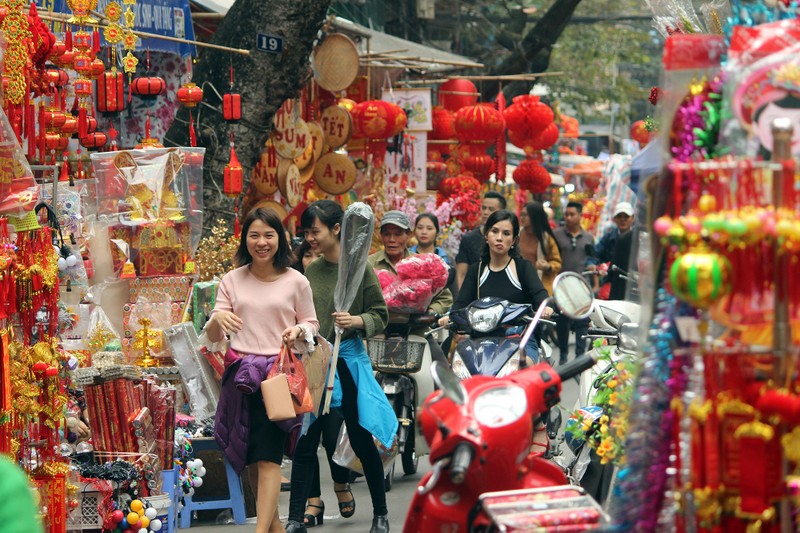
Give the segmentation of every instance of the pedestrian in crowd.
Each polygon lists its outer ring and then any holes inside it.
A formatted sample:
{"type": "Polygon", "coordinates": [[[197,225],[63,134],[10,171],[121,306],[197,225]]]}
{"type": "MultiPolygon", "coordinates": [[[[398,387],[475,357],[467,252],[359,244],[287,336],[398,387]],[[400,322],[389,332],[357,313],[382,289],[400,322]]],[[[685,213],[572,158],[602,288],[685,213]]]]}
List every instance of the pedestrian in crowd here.
{"type": "MultiPolygon", "coordinates": [[[[371,533],[389,532],[388,512],[384,484],[383,466],[379,452],[373,440],[373,435],[388,448],[392,445],[397,429],[397,417],[373,374],[370,360],[364,346],[364,339],[384,331],[389,317],[376,274],[369,265],[365,265],[365,273],[349,311],[335,312],[334,295],[338,277],[338,264],[341,252],[340,237],[344,212],[338,204],[329,200],[322,200],[312,204],[302,215],[301,221],[306,237],[312,248],[322,256],[307,267],[306,273],[312,289],[314,302],[320,322],[320,335],[334,343],[336,325],[343,330],[331,407],[340,407],[352,448],[362,465],[372,500],[373,514],[371,533]]],[[[311,493],[316,455],[321,436],[332,424],[329,414],[312,422],[307,432],[298,442],[293,461],[289,521],[286,532],[302,532],[307,529],[302,520],[305,504],[311,493]]],[[[332,470],[341,515],[346,518],[354,515],[356,504],[348,483],[347,469],[332,470]]]]}
{"type": "Polygon", "coordinates": [[[319,255],[317,251],[313,249],[308,241],[304,239],[294,250],[295,262],[293,268],[304,274],[308,265],[319,257],[319,255]]]}
{"type": "MultiPolygon", "coordinates": [[[[403,259],[413,255],[407,246],[411,230],[411,222],[408,215],[400,211],[393,210],[385,213],[381,219],[380,234],[384,249],[369,256],[368,260],[370,265],[376,270],[386,270],[396,274],[396,264],[403,259]]],[[[446,288],[434,296],[428,308],[428,312],[436,314],[443,314],[449,311],[453,301],[452,293],[446,288]]]]}
{"type": "MultiPolygon", "coordinates": [[[[492,213],[485,222],[484,247],[480,260],[469,267],[458,297],[453,306],[453,311],[463,309],[476,299],[491,296],[507,300],[512,303],[532,304],[535,310],[548,296],[534,266],[519,255],[518,247],[520,230],[517,217],[509,211],[501,210],[492,213]]],[[[539,350],[535,340],[532,336],[525,353],[535,361],[539,350]]],[[[439,326],[449,325],[449,316],[439,319],[439,326]]],[[[552,314],[552,310],[548,307],[542,315],[546,318],[552,314]]],[[[508,334],[521,333],[519,329],[512,327],[508,334]]]]}
{"type": "Polygon", "coordinates": [[[520,255],[534,265],[545,289],[552,296],[553,281],[561,268],[561,258],[553,231],[549,224],[547,216],[542,203],[534,201],[525,205],[520,213],[520,221],[521,229],[519,239],[519,245],[520,255]]]}
{"type": "MultiPolygon", "coordinates": [[[[565,225],[557,228],[553,232],[560,251],[562,262],[561,272],[574,272],[581,274],[586,270],[594,251],[594,238],[592,234],[581,227],[582,207],[580,202],[570,201],[566,207],[564,217],[565,225]]],[[[569,335],[571,330],[575,332],[575,356],[580,357],[585,351],[585,337],[588,331],[589,319],[574,320],[560,314],[556,319],[556,327],[561,366],[567,362],[569,353],[569,335]]]]}
{"type": "MultiPolygon", "coordinates": [[[[589,270],[596,271],[599,264],[612,262],[615,252],[617,241],[620,235],[624,234],[632,229],[635,223],[635,218],[632,204],[628,202],[620,202],[616,204],[613,213],[613,219],[614,225],[605,232],[596,244],[594,256],[589,259],[589,270]]],[[[616,272],[610,271],[608,280],[609,284],[617,276],[616,272]]],[[[595,289],[598,289],[598,279],[596,276],[595,281],[595,289]]],[[[627,265],[622,269],[627,271],[627,265]]]]}
{"type": "Polygon", "coordinates": [[[480,224],[474,229],[463,234],[455,260],[456,264],[456,284],[459,290],[464,281],[469,266],[480,261],[484,246],[484,225],[491,214],[502,209],[506,209],[506,200],[500,193],[493,191],[489,191],[484,194],[481,204],[480,224]]]}
{"type": "Polygon", "coordinates": [[[256,533],[283,532],[278,514],[278,498],[281,480],[280,468],[287,434],[276,424],[268,419],[260,390],[257,386],[252,394],[241,393],[234,382],[238,369],[245,362],[260,370],[264,380],[283,344],[294,349],[308,350],[319,328],[309,282],[303,275],[290,268],[293,258],[280,217],[270,209],[257,208],[250,211],[243,224],[240,244],[235,256],[237,268],[223,276],[217,294],[215,307],[205,330],[211,343],[221,342],[227,336],[230,340],[230,349],[226,355],[226,369],[222,381],[222,391],[215,419],[215,437],[231,464],[257,464],[256,505],[257,514],[256,533]]]}
{"type": "Polygon", "coordinates": [[[436,216],[431,213],[423,213],[417,216],[414,225],[414,233],[418,244],[411,247],[409,252],[416,254],[434,253],[444,260],[448,267],[452,266],[451,260],[444,249],[436,245],[436,241],[440,230],[439,222],[436,216]]]}

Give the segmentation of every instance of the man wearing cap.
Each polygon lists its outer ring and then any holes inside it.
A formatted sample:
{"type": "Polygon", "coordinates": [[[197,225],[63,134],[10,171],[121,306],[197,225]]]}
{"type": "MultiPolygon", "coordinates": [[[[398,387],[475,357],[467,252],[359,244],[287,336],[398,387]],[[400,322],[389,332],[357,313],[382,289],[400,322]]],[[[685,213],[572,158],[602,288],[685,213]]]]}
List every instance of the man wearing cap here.
{"type": "MultiPolygon", "coordinates": [[[[368,261],[375,270],[387,270],[397,275],[395,265],[401,260],[414,254],[406,247],[411,231],[411,220],[404,212],[393,210],[385,213],[381,219],[380,228],[380,236],[384,249],[369,256],[368,261]]],[[[448,312],[453,303],[453,299],[451,291],[445,288],[436,295],[429,306],[428,311],[432,313],[443,314],[448,312]]],[[[392,322],[392,317],[390,312],[390,322],[392,322]]]]}
{"type": "MultiPolygon", "coordinates": [[[[620,202],[615,205],[613,219],[615,226],[608,229],[600,239],[595,247],[595,252],[593,257],[588,258],[588,270],[596,270],[596,265],[603,263],[612,262],[615,258],[615,252],[619,236],[627,233],[631,231],[634,225],[635,220],[633,207],[631,203],[627,202],[620,202]]],[[[616,273],[613,272],[608,275],[610,279],[617,278],[616,273]]],[[[628,265],[616,265],[623,270],[627,270],[628,265]]],[[[616,260],[620,259],[619,253],[616,260]]]]}

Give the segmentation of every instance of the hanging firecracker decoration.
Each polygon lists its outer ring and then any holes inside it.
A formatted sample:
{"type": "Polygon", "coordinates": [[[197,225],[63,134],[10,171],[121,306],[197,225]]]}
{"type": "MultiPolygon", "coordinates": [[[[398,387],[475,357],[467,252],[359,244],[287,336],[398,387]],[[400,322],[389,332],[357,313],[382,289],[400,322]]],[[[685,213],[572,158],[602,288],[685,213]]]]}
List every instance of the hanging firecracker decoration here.
{"type": "Polygon", "coordinates": [[[229,163],[224,167],[223,176],[223,193],[230,198],[237,198],[243,191],[243,169],[236,154],[233,139],[231,135],[231,151],[229,163]]]}
{"type": "Polygon", "coordinates": [[[386,149],[386,140],[402,132],[406,125],[407,117],[402,108],[393,103],[379,100],[371,100],[356,104],[351,112],[356,135],[367,139],[367,153],[373,157],[373,164],[379,167],[383,165],[386,149]]]}
{"type": "Polygon", "coordinates": [[[177,97],[180,102],[189,109],[189,130],[190,146],[195,147],[197,144],[193,118],[191,109],[197,106],[203,100],[203,90],[192,82],[187,82],[177,91],[177,97]]]}
{"type": "Polygon", "coordinates": [[[552,183],[552,180],[548,170],[536,161],[528,159],[521,162],[517,168],[513,173],[513,178],[522,190],[527,190],[534,194],[540,194],[545,192],[552,183]]]}
{"type": "Polygon", "coordinates": [[[115,67],[105,72],[97,79],[95,104],[98,111],[102,113],[118,113],[125,109],[126,102],[124,94],[124,80],[123,73],[119,71],[115,67]]]}
{"type": "Polygon", "coordinates": [[[234,82],[234,72],[231,64],[230,71],[230,92],[223,95],[223,117],[226,122],[235,123],[241,120],[241,94],[233,92],[234,82]]]}
{"type": "Polygon", "coordinates": [[[445,109],[452,112],[456,112],[463,107],[472,106],[476,104],[480,95],[477,90],[476,86],[471,81],[463,79],[452,79],[440,85],[438,92],[439,104],[445,109]]]}
{"type": "Polygon", "coordinates": [[[80,138],[80,144],[84,147],[90,150],[98,150],[103,147],[107,143],[108,137],[104,132],[96,131],[80,138]]]}

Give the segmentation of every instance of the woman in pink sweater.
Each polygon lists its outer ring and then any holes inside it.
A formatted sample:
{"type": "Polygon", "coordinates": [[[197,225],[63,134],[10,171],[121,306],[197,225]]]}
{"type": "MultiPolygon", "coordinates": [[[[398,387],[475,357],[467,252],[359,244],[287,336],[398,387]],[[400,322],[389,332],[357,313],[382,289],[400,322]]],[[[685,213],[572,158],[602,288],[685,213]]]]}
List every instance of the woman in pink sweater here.
{"type": "MultiPolygon", "coordinates": [[[[241,242],[236,254],[238,268],[226,274],[220,282],[215,307],[206,329],[209,341],[220,342],[226,336],[230,338],[231,353],[226,359],[255,355],[274,359],[284,344],[296,350],[302,351],[312,345],[319,326],[316,316],[309,282],[303,275],[290,267],[293,259],[280,218],[273,210],[259,208],[251,211],[243,223],[241,242]]],[[[249,435],[247,441],[247,463],[258,465],[256,533],[284,532],[278,516],[278,497],[280,489],[280,468],[286,434],[267,417],[260,391],[248,396],[249,435]]],[[[234,372],[226,372],[222,380],[233,379],[234,372]]]]}

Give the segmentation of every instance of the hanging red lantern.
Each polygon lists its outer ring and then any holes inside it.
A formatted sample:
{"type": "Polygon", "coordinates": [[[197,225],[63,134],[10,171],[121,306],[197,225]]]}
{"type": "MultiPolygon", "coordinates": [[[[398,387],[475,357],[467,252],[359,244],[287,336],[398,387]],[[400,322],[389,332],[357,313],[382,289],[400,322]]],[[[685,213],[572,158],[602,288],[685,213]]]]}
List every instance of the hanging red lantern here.
{"type": "Polygon", "coordinates": [[[164,93],[166,89],[166,84],[163,78],[156,76],[142,76],[134,79],[131,83],[131,91],[138,96],[147,99],[154,98],[164,93]]]}
{"type": "Polygon", "coordinates": [[[91,63],[90,72],[90,76],[92,79],[96,79],[100,78],[105,71],[105,65],[101,59],[95,58],[91,63]]]}
{"type": "Polygon", "coordinates": [[[534,194],[540,194],[546,191],[552,182],[550,175],[546,168],[541,165],[536,161],[530,160],[524,160],[515,170],[513,174],[513,178],[520,188],[529,191],[534,194]]]}
{"type": "Polygon", "coordinates": [[[59,57],[65,53],[67,49],[67,47],[63,40],[56,40],[51,49],[49,59],[55,63],[55,59],[59,57]]]}
{"type": "Polygon", "coordinates": [[[241,120],[241,95],[237,93],[228,93],[223,96],[223,116],[224,120],[231,123],[235,123],[241,120]]]}
{"type": "MultiPolygon", "coordinates": [[[[554,114],[551,108],[540,101],[539,97],[531,95],[522,95],[514,97],[512,105],[505,109],[503,113],[508,128],[509,140],[513,144],[521,148],[529,155],[542,148],[535,148],[543,143],[537,141],[538,137],[553,123],[554,114]]],[[[547,138],[551,138],[553,134],[551,130],[547,138]]],[[[556,141],[558,131],[556,126],[556,141]]]]}
{"type": "Polygon", "coordinates": [[[450,141],[455,140],[454,114],[440,106],[435,106],[432,112],[432,129],[428,137],[428,151],[433,150],[443,155],[449,154],[452,149],[452,145],[447,142],[438,142],[441,141],[450,141]]]}
{"type": "Polygon", "coordinates": [[[407,117],[403,109],[392,103],[379,100],[371,100],[356,104],[351,111],[354,128],[354,137],[364,137],[368,140],[367,147],[368,153],[373,156],[375,165],[382,166],[386,150],[386,139],[393,137],[403,131],[406,125],[407,117]]]}
{"type": "Polygon", "coordinates": [[[52,60],[58,67],[65,68],[73,68],[73,63],[74,53],[72,49],[67,49],[62,54],[52,60]]]}
{"type": "Polygon", "coordinates": [[[78,72],[78,74],[82,76],[87,77],[91,74],[92,68],[92,59],[89,54],[81,51],[77,51],[79,52],[74,53],[72,66],[74,70],[78,72]]]}
{"type": "Polygon", "coordinates": [[[531,145],[534,150],[546,150],[552,147],[558,140],[560,133],[557,125],[554,122],[549,125],[537,136],[531,140],[531,145]]]}
{"type": "Polygon", "coordinates": [[[67,119],[67,117],[65,113],[59,109],[54,107],[49,107],[43,111],[42,118],[43,119],[45,128],[52,130],[60,130],[64,125],[67,119]]]}
{"type": "Polygon", "coordinates": [[[60,146],[62,137],[59,133],[49,132],[44,134],[44,143],[46,150],[51,151],[58,150],[60,146]]]}
{"type": "Polygon", "coordinates": [[[65,121],[61,128],[61,133],[68,137],[74,134],[78,131],[78,123],[77,118],[71,115],[66,115],[65,121]]]}
{"type": "Polygon", "coordinates": [[[476,87],[471,81],[463,79],[452,79],[440,85],[438,92],[439,104],[447,110],[455,112],[463,107],[475,105],[480,97],[476,87]]]}
{"type": "Polygon", "coordinates": [[[236,154],[233,144],[231,144],[231,154],[229,163],[224,167],[223,176],[223,193],[227,196],[233,198],[239,197],[243,190],[243,169],[236,154]]]}
{"type": "Polygon", "coordinates": [[[52,84],[55,88],[60,89],[64,87],[68,84],[69,80],[69,76],[66,71],[60,68],[51,66],[46,68],[45,73],[48,85],[52,84]]]}
{"type": "Polygon", "coordinates": [[[642,147],[648,144],[650,140],[650,132],[647,130],[645,120],[638,120],[632,124],[630,132],[630,138],[638,142],[642,147]]]}
{"type": "Polygon", "coordinates": [[[458,175],[456,176],[444,178],[441,182],[437,192],[437,205],[439,205],[448,198],[457,193],[468,191],[473,191],[479,194],[481,190],[481,183],[472,176],[466,175],[458,175]]]}
{"type": "Polygon", "coordinates": [[[124,78],[123,71],[114,70],[103,72],[101,76],[97,79],[95,104],[98,111],[104,113],[116,113],[124,110],[126,102],[124,94],[124,78]]]}
{"type": "Polygon", "coordinates": [[[463,165],[467,172],[471,172],[475,179],[482,183],[484,183],[488,181],[495,170],[495,163],[493,158],[486,154],[479,154],[475,155],[471,155],[465,159],[463,165]]]}
{"type": "Polygon", "coordinates": [[[487,143],[495,141],[505,128],[505,123],[502,114],[491,104],[485,103],[475,105],[461,108],[456,112],[454,121],[455,133],[460,141],[466,143],[487,143]]]}
{"type": "Polygon", "coordinates": [[[88,97],[92,94],[92,84],[91,80],[80,78],[74,81],[73,85],[76,97],[80,99],[88,97]]]}
{"type": "Polygon", "coordinates": [[[98,125],[97,119],[93,116],[89,115],[91,116],[87,116],[86,121],[86,133],[93,133],[98,130],[97,129],[98,125]]]}
{"type": "Polygon", "coordinates": [[[107,135],[103,132],[94,132],[80,138],[80,144],[84,147],[90,150],[97,150],[103,147],[107,142],[107,135]]]}
{"type": "Polygon", "coordinates": [[[202,101],[203,95],[203,90],[195,84],[191,82],[185,84],[178,90],[177,95],[178,100],[185,106],[191,108],[196,106],[202,101]]]}

